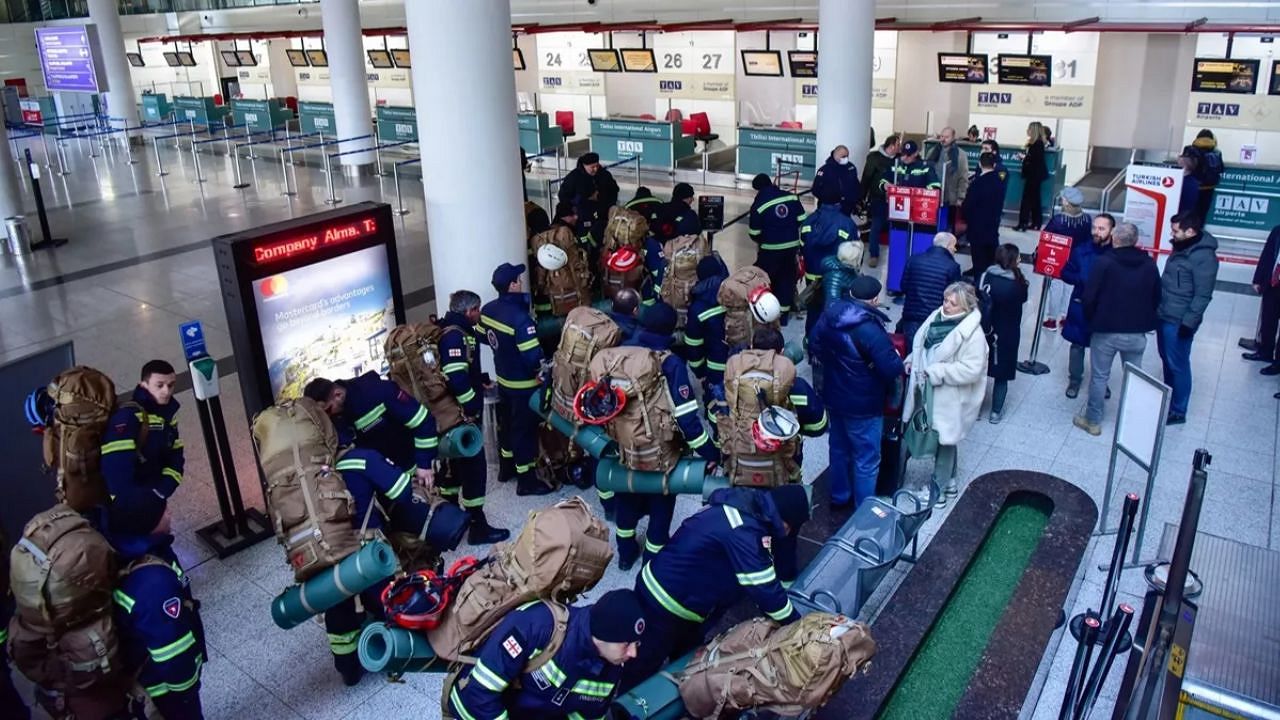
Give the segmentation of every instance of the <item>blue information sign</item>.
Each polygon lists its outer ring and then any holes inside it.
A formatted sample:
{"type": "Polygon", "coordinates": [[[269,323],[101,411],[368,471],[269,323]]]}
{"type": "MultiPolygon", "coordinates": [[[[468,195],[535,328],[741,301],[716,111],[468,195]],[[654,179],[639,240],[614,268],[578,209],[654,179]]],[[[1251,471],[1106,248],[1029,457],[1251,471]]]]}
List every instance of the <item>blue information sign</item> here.
{"type": "Polygon", "coordinates": [[[188,362],[208,355],[201,323],[197,320],[184,323],[179,327],[185,356],[188,362]]]}
{"type": "Polygon", "coordinates": [[[97,46],[96,28],[92,26],[73,26],[69,27],[45,27],[36,29],[37,47],[47,91],[59,91],[96,93],[107,89],[100,73],[99,61],[101,56],[97,46]]]}

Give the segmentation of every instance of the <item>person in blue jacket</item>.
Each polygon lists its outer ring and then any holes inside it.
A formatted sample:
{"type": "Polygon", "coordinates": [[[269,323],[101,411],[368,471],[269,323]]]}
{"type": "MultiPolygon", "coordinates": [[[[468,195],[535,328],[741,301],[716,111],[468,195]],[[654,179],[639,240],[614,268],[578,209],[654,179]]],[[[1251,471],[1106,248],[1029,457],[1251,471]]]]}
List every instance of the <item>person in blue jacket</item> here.
{"type": "Polygon", "coordinates": [[[678,183],[673,190],[672,200],[659,208],[650,224],[650,230],[654,237],[663,242],[680,236],[691,235],[698,235],[702,232],[701,222],[698,212],[693,206],[696,193],[689,183],[678,183]]]}
{"type": "Polygon", "coordinates": [[[1061,280],[1072,287],[1066,318],[1062,328],[1062,335],[1070,344],[1066,398],[1077,398],[1084,377],[1085,354],[1091,342],[1091,332],[1083,304],[1084,292],[1096,261],[1110,251],[1112,233],[1115,227],[1115,218],[1108,213],[1101,213],[1092,219],[1090,241],[1074,241],[1067,263],[1062,269],[1061,280]]]}
{"type": "Polygon", "coordinates": [[[840,212],[847,217],[853,214],[863,195],[857,168],[851,161],[848,148],[844,145],[838,145],[833,149],[824,163],[816,172],[812,185],[813,195],[820,198],[826,195],[832,195],[838,192],[839,199],[835,201],[839,206],[840,212]]]}
{"type": "Polygon", "coordinates": [[[684,343],[687,349],[688,365],[703,383],[705,389],[708,382],[721,383],[728,350],[724,340],[724,309],[719,305],[718,292],[721,285],[730,274],[728,268],[718,254],[714,253],[700,260],[697,266],[697,282],[692,289],[687,314],[684,343]]]}
{"type": "Polygon", "coordinates": [[[979,173],[971,182],[961,206],[963,215],[968,225],[966,236],[970,247],[972,266],[970,273],[976,282],[993,263],[996,249],[999,244],[999,228],[1002,215],[1006,185],[996,167],[998,158],[995,154],[983,152],[979,157],[979,173]]]}
{"type": "Polygon", "coordinates": [[[100,467],[110,498],[108,505],[108,522],[112,532],[144,536],[156,528],[166,510],[167,501],[182,483],[185,460],[182,440],[179,434],[177,416],[180,406],[174,395],[176,372],[171,364],[163,360],[151,360],[144,364],[140,373],[140,380],[129,401],[120,403],[109,419],[102,438],[100,467]]]}
{"type": "MultiPolygon", "coordinates": [[[[800,230],[806,282],[816,283],[822,278],[827,259],[835,256],[838,247],[843,242],[860,238],[857,227],[848,213],[844,212],[841,205],[842,199],[837,193],[840,187],[830,181],[814,191],[819,203],[818,208],[806,218],[800,230]]],[[[815,325],[823,307],[824,293],[814,293],[806,310],[806,334],[815,325]]]]}
{"type": "Polygon", "coordinates": [[[446,687],[445,706],[452,720],[603,720],[608,717],[611,704],[621,690],[620,681],[626,668],[651,636],[645,610],[632,590],[615,590],[603,595],[593,606],[567,608],[568,617],[561,643],[548,660],[545,656],[557,628],[554,614],[545,602],[535,601],[522,605],[501,620],[478,651],[475,664],[463,670],[452,687],[446,687]]]}
{"type": "Polygon", "coordinates": [[[882,284],[873,277],[862,274],[851,283],[848,296],[829,305],[809,339],[810,350],[823,366],[824,379],[822,394],[828,409],[831,425],[829,441],[831,503],[836,506],[858,505],[874,493],[879,472],[886,397],[904,375],[904,363],[894,348],[886,327],[889,319],[877,306],[882,284]]]}
{"type": "Polygon", "coordinates": [[[954,258],[956,239],[952,233],[940,232],[934,236],[933,246],[913,256],[907,261],[902,277],[901,288],[906,297],[902,314],[896,330],[905,335],[907,343],[907,354],[911,352],[915,332],[934,310],[942,306],[945,289],[954,282],[960,281],[962,272],[959,265],[954,258]]]}
{"type": "Polygon", "coordinates": [[[796,195],[778,188],[766,174],[757,174],[751,184],[757,194],[750,209],[748,235],[758,248],[755,265],[769,274],[771,289],[781,305],[782,322],[785,326],[795,300],[798,256],[797,251],[801,244],[799,230],[806,217],[805,209],[796,195]]]}
{"type": "Polygon", "coordinates": [[[725,610],[746,594],[767,617],[786,625],[800,618],[775,570],[772,547],[779,539],[798,534],[801,526],[810,519],[810,505],[804,486],[793,483],[769,490],[739,487],[714,490],[705,507],[684,521],[668,545],[644,566],[634,585],[648,623],[645,642],[640,645],[638,656],[623,668],[622,691],[628,690],[660,670],[669,659],[678,658],[702,643],[706,634],[725,610]]]}
{"type": "Polygon", "coordinates": [[[501,459],[500,480],[517,478],[517,495],[544,495],[552,491],[551,487],[538,480],[534,473],[538,454],[537,436],[538,416],[529,406],[529,399],[542,383],[540,376],[543,358],[530,308],[529,295],[523,291],[523,276],[526,266],[503,263],[492,273],[492,284],[499,296],[482,307],[477,328],[492,349],[499,394],[499,422],[498,433],[501,459]]]}
{"type": "MultiPolygon", "coordinates": [[[[673,415],[685,443],[708,463],[719,463],[721,454],[700,420],[700,406],[693,389],[685,361],[671,351],[677,319],[676,310],[664,302],[645,307],[640,316],[640,328],[633,336],[624,340],[623,345],[641,347],[665,354],[661,368],[674,407],[673,415]]],[[[675,507],[676,495],[623,493],[619,492],[616,496],[615,520],[619,567],[624,571],[632,568],[641,555],[636,529],[641,518],[647,515],[649,519],[644,546],[644,557],[648,559],[661,550],[668,541],[675,507]]]]}

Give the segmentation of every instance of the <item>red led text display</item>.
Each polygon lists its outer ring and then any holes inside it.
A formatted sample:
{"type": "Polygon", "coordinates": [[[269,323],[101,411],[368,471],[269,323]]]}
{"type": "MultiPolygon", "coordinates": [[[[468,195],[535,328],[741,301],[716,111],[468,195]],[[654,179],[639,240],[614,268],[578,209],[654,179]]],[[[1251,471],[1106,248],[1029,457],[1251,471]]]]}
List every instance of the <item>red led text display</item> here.
{"type": "Polygon", "coordinates": [[[255,265],[266,265],[288,260],[300,259],[319,250],[370,236],[378,231],[378,223],[375,217],[347,219],[337,223],[323,225],[302,231],[290,231],[289,237],[281,239],[270,239],[252,247],[251,262],[255,265]]]}

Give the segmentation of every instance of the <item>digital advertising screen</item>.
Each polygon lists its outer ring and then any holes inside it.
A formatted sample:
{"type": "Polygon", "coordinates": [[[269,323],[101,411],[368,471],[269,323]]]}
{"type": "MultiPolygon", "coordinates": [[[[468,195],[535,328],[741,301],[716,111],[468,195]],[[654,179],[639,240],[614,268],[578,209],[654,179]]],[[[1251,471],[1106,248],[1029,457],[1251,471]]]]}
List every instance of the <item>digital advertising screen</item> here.
{"type": "Polygon", "coordinates": [[[1274,60],[1272,64],[1268,93],[1270,95],[1280,95],[1280,60],[1274,60]]]}
{"type": "Polygon", "coordinates": [[[308,49],[304,51],[309,64],[313,67],[323,68],[328,66],[327,52],[322,49],[308,49]]]}
{"type": "Polygon", "coordinates": [[[132,67],[144,67],[145,63],[140,53],[126,53],[127,60],[132,67]]]}
{"type": "Polygon", "coordinates": [[[389,69],[394,67],[389,50],[367,50],[368,58],[371,66],[376,69],[389,69]]]}
{"type": "Polygon", "coordinates": [[[386,372],[383,348],[387,332],[405,319],[391,206],[383,203],[363,202],[348,208],[315,214],[213,239],[213,245],[245,404],[250,416],[278,400],[300,396],[305,384],[315,377],[346,378],[370,371],[386,372]]]}
{"type": "Polygon", "coordinates": [[[741,53],[744,75],[751,76],[782,77],[783,73],[780,51],[768,50],[743,50],[741,53]]]}
{"type": "Polygon", "coordinates": [[[589,61],[593,70],[597,72],[621,72],[621,64],[617,50],[612,49],[588,49],[587,52],[589,61]]]}
{"type": "Polygon", "coordinates": [[[225,64],[230,67],[239,67],[241,64],[236,52],[237,51],[229,51],[225,50],[220,52],[220,56],[225,64]]]}
{"type": "Polygon", "coordinates": [[[797,78],[817,78],[817,52],[792,50],[788,52],[788,59],[791,76],[797,78]]]}
{"type": "Polygon", "coordinates": [[[185,67],[192,67],[196,66],[196,62],[192,53],[190,52],[178,52],[176,54],[179,65],[185,67]]]}
{"type": "Polygon", "coordinates": [[[257,60],[255,55],[250,51],[236,51],[236,55],[239,61],[241,66],[248,67],[253,67],[258,65],[257,60]]]}
{"type": "Polygon", "coordinates": [[[309,65],[308,59],[304,50],[290,48],[292,49],[286,49],[287,58],[291,66],[296,67],[308,67],[309,65]]]}
{"type": "Polygon", "coordinates": [[[620,50],[623,68],[627,72],[657,73],[656,59],[652,49],[636,48],[620,50]]]}
{"type": "Polygon", "coordinates": [[[1000,84],[1010,84],[1047,87],[1051,85],[1051,73],[1052,57],[1045,55],[1015,55],[999,54],[998,59],[998,79],[1000,84]]]}
{"type": "Polygon", "coordinates": [[[392,49],[390,52],[394,63],[397,68],[406,69],[411,69],[411,62],[410,51],[407,49],[392,49]]]}
{"type": "Polygon", "coordinates": [[[988,57],[984,54],[966,54],[938,53],[938,82],[955,83],[984,84],[988,82],[988,57]]]}
{"type": "Polygon", "coordinates": [[[517,48],[512,48],[513,64],[513,70],[524,70],[527,68],[523,54],[521,50],[517,48]]]}
{"type": "Polygon", "coordinates": [[[1194,64],[1191,91],[1242,94],[1253,94],[1256,90],[1260,68],[1260,61],[1256,59],[1214,59],[1196,58],[1194,64]]]}
{"type": "Polygon", "coordinates": [[[168,66],[172,67],[176,67],[180,65],[177,52],[163,52],[162,54],[168,66]]]}

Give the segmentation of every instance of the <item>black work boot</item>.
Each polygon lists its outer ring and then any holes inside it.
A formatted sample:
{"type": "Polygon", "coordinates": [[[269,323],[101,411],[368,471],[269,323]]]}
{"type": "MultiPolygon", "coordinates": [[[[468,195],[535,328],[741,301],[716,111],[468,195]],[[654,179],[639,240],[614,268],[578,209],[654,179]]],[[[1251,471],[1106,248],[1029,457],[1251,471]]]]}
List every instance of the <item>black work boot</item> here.
{"type": "Polygon", "coordinates": [[[517,476],[517,496],[540,496],[549,494],[555,491],[554,488],[538,479],[533,472],[527,472],[517,476]]]}
{"type": "Polygon", "coordinates": [[[510,530],[490,526],[482,509],[478,508],[469,511],[471,516],[470,527],[468,533],[468,543],[472,545],[483,545],[506,541],[510,538],[510,530]]]}
{"type": "Polygon", "coordinates": [[[335,667],[339,672],[345,685],[349,687],[359,684],[365,673],[365,671],[358,658],[358,654],[353,652],[348,654],[334,656],[334,663],[335,667]]]}

